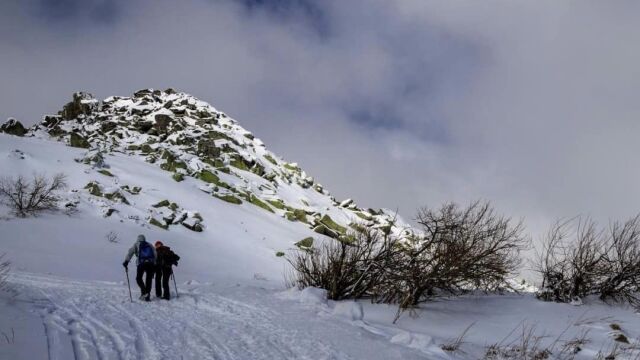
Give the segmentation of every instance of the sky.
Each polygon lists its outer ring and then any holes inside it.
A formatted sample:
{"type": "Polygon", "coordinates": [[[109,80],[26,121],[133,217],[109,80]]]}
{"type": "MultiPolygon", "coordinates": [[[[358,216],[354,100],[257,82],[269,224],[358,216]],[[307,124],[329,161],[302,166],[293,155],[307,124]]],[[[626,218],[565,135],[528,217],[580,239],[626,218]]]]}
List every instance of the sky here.
{"type": "Polygon", "coordinates": [[[603,222],[640,213],[640,43],[639,1],[563,1],[299,0],[137,0],[3,0],[0,5],[0,120],[11,116],[31,126],[44,114],[59,111],[75,91],[88,91],[99,97],[132,94],[136,89],[173,87],[213,104],[263,140],[272,151],[302,166],[339,199],[352,198],[365,207],[386,207],[411,220],[420,206],[435,207],[446,201],[466,203],[476,199],[491,200],[500,213],[523,219],[536,237],[556,218],[587,214],[603,222]]]}

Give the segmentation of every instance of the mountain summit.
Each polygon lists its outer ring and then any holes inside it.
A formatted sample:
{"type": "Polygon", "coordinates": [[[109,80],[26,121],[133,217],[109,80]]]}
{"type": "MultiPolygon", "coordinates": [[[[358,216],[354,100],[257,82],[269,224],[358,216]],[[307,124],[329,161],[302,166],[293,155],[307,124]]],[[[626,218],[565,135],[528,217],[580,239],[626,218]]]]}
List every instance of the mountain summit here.
{"type": "MultiPolygon", "coordinates": [[[[163,90],[144,89],[136,92],[130,97],[112,96],[100,101],[87,92],[74,93],[72,100],[56,115],[44,116],[43,121],[27,130],[17,121],[11,120],[3,126],[4,132],[26,137],[52,138],[76,148],[87,149],[85,154],[76,160],[89,166],[87,171],[95,171],[108,177],[113,177],[106,156],[117,153],[142,158],[148,163],[157,165],[178,183],[188,179],[195,184],[204,196],[211,196],[213,201],[223,201],[236,206],[257,207],[263,211],[306,226],[318,236],[324,236],[346,242],[350,241],[349,226],[365,226],[401,236],[411,234],[411,228],[390,211],[361,208],[351,200],[338,201],[320,184],[295,163],[285,161],[265,148],[265,144],[223,112],[188,94],[169,89],[163,90]]],[[[207,221],[197,212],[184,210],[173,200],[167,199],[155,204],[145,220],[150,224],[165,229],[180,225],[197,232],[205,231],[207,221]]],[[[116,216],[127,212],[118,207],[131,205],[127,198],[139,192],[141,188],[126,184],[114,190],[105,189],[105,184],[99,180],[87,183],[83,189],[92,196],[106,199],[103,209],[105,216],[116,216]]],[[[312,237],[296,240],[299,246],[308,247],[313,243],[312,237]]]]}

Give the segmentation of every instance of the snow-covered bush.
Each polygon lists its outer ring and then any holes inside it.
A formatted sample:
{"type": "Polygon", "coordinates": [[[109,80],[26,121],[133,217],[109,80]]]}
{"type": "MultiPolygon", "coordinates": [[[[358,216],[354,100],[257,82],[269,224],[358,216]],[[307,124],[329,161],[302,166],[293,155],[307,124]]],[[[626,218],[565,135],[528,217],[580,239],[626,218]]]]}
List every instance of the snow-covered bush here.
{"type": "Polygon", "coordinates": [[[577,218],[566,221],[559,221],[552,225],[539,252],[536,267],[542,278],[542,285],[537,295],[541,300],[561,302],[579,301],[587,296],[598,295],[602,301],[625,301],[640,308],[640,215],[623,222],[614,222],[606,229],[600,229],[593,220],[577,218]]]}
{"type": "Polygon", "coordinates": [[[56,192],[66,187],[66,178],[64,174],[60,173],[49,179],[43,175],[34,175],[30,181],[21,175],[14,178],[4,178],[0,179],[0,201],[9,206],[16,216],[23,217],[31,215],[36,215],[40,212],[50,210],[56,210],[60,199],[56,192]]]}

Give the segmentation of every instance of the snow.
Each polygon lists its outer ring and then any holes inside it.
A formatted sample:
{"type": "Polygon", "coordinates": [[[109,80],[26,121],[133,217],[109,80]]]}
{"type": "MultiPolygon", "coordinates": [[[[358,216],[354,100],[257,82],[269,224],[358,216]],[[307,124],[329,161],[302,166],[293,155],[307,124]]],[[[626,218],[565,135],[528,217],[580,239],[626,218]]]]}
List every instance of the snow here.
{"type": "MultiPolygon", "coordinates": [[[[97,152],[69,147],[63,142],[51,140],[41,129],[32,137],[21,138],[0,134],[0,171],[2,176],[66,173],[69,184],[62,201],[76,203],[76,213],[49,213],[21,220],[8,215],[8,210],[0,205],[0,250],[12,263],[11,292],[0,292],[0,359],[392,359],[481,359],[489,344],[513,345],[524,328],[533,328],[544,346],[567,343],[585,334],[588,339],[575,359],[590,359],[610,352],[617,344],[620,359],[640,357],[640,314],[624,306],[611,306],[589,298],[581,306],[541,302],[530,293],[535,287],[514,280],[511,285],[523,294],[476,294],[426,303],[414,311],[403,313],[394,324],[398,307],[364,301],[328,301],[324,289],[285,289],[284,277],[289,266],[285,258],[276,256],[276,251],[292,252],[297,241],[310,236],[329,241],[313,232],[308,224],[286,220],[281,209],[271,213],[245,201],[242,205],[229,204],[210,195],[214,187],[187,175],[181,183],[143,157],[121,149],[104,155],[104,161],[113,177],[98,173],[99,168],[76,161],[97,152]],[[182,257],[175,272],[180,298],[139,303],[133,277],[130,273],[134,302],[130,302],[122,260],[139,233],[152,242],[159,239],[182,257]],[[150,217],[170,216],[168,207],[152,207],[164,199],[177,204],[176,214],[187,213],[187,226],[196,224],[196,213],[203,218],[204,232],[193,232],[180,225],[164,230],[149,223],[150,217]],[[84,185],[97,181],[104,191],[119,190],[131,205],[90,195],[84,185]],[[445,352],[441,347],[452,342],[469,327],[459,351],[445,352]],[[124,186],[143,188],[137,196],[121,189],[124,186]],[[613,341],[621,333],[632,343],[627,345],[613,341]],[[114,242],[106,240],[109,233],[118,235],[114,242]],[[108,209],[118,210],[105,218],[108,209]],[[620,326],[621,330],[613,330],[612,323],[620,326]]],[[[232,168],[232,174],[218,173],[220,180],[268,199],[280,199],[298,208],[328,215],[343,226],[357,219],[350,199],[338,203],[326,193],[278,180],[277,186],[254,173],[232,168]]],[[[235,139],[242,144],[254,144],[237,150],[245,157],[257,159],[267,170],[290,174],[296,179],[308,177],[267,161],[264,155],[283,161],[262,147],[262,141],[238,135],[235,139]]],[[[107,98],[114,109],[142,109],[132,99],[107,98]]],[[[209,166],[188,153],[179,153],[192,170],[209,166]]],[[[229,118],[221,117],[218,124],[234,127],[230,135],[248,133],[229,118]]],[[[144,144],[148,138],[147,134],[123,138],[123,143],[144,144]]],[[[399,234],[410,227],[398,218],[392,232],[399,234]]],[[[154,114],[169,114],[168,110],[154,105],[143,106],[154,114]]],[[[214,114],[218,110],[202,102],[189,98],[188,104],[205,107],[214,114]]],[[[375,215],[360,209],[366,217],[376,217],[382,227],[387,215],[375,215]]],[[[178,101],[185,98],[183,94],[171,94],[166,98],[178,101]]],[[[167,146],[178,154],[180,147],[154,143],[152,147],[167,146]]],[[[390,219],[396,215],[390,210],[385,210],[390,219]]]]}

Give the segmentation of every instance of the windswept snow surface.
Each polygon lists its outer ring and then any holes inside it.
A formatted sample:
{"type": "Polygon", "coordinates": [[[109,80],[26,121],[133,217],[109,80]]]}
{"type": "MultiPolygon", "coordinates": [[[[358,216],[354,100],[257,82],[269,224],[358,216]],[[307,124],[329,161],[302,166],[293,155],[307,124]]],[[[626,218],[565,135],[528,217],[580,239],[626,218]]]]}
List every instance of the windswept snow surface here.
{"type": "MultiPolygon", "coordinates": [[[[591,359],[617,352],[615,359],[636,359],[640,354],[640,315],[629,308],[605,305],[590,299],[583,307],[536,301],[531,294],[471,296],[425,304],[414,315],[405,312],[394,325],[395,307],[365,302],[327,302],[321,289],[285,290],[283,276],[287,268],[286,260],[275,253],[293,251],[296,242],[308,236],[320,237],[305,223],[289,220],[247,202],[236,206],[200,191],[204,182],[189,176],[182,182],[173,181],[171,174],[137,156],[115,151],[104,156],[111,177],[75,159],[86,157],[87,149],[71,148],[64,143],[35,137],[22,138],[0,134],[0,176],[66,173],[69,186],[62,194],[65,203],[75,204],[76,212],[47,213],[21,220],[10,215],[7,208],[0,207],[0,250],[13,265],[8,282],[11,291],[0,291],[0,359],[442,359],[480,359],[492,343],[505,348],[517,345],[523,329],[531,329],[544,347],[554,345],[557,350],[574,339],[585,337],[575,359],[591,359]],[[147,303],[136,300],[138,293],[132,264],[130,274],[134,301],[130,303],[122,260],[138,234],[144,234],[149,241],[162,240],[182,257],[175,276],[181,296],[168,302],[157,300],[147,303]],[[204,232],[195,232],[174,224],[167,231],[148,223],[151,216],[161,216],[165,208],[152,206],[165,199],[176,203],[185,213],[199,213],[204,220],[204,232]],[[125,192],[129,205],[90,194],[85,185],[97,180],[105,192],[133,186],[142,187],[138,195],[125,192]],[[471,325],[458,351],[445,352],[441,347],[452,342],[471,325]],[[107,233],[117,234],[116,242],[107,241],[107,233]],[[625,335],[628,344],[613,339],[625,335]],[[116,211],[106,217],[107,208],[116,211]]],[[[319,192],[309,200],[324,201],[322,209],[338,220],[349,210],[341,210],[319,192]]],[[[289,202],[313,191],[294,184],[280,187],[290,193],[289,202]]]]}

